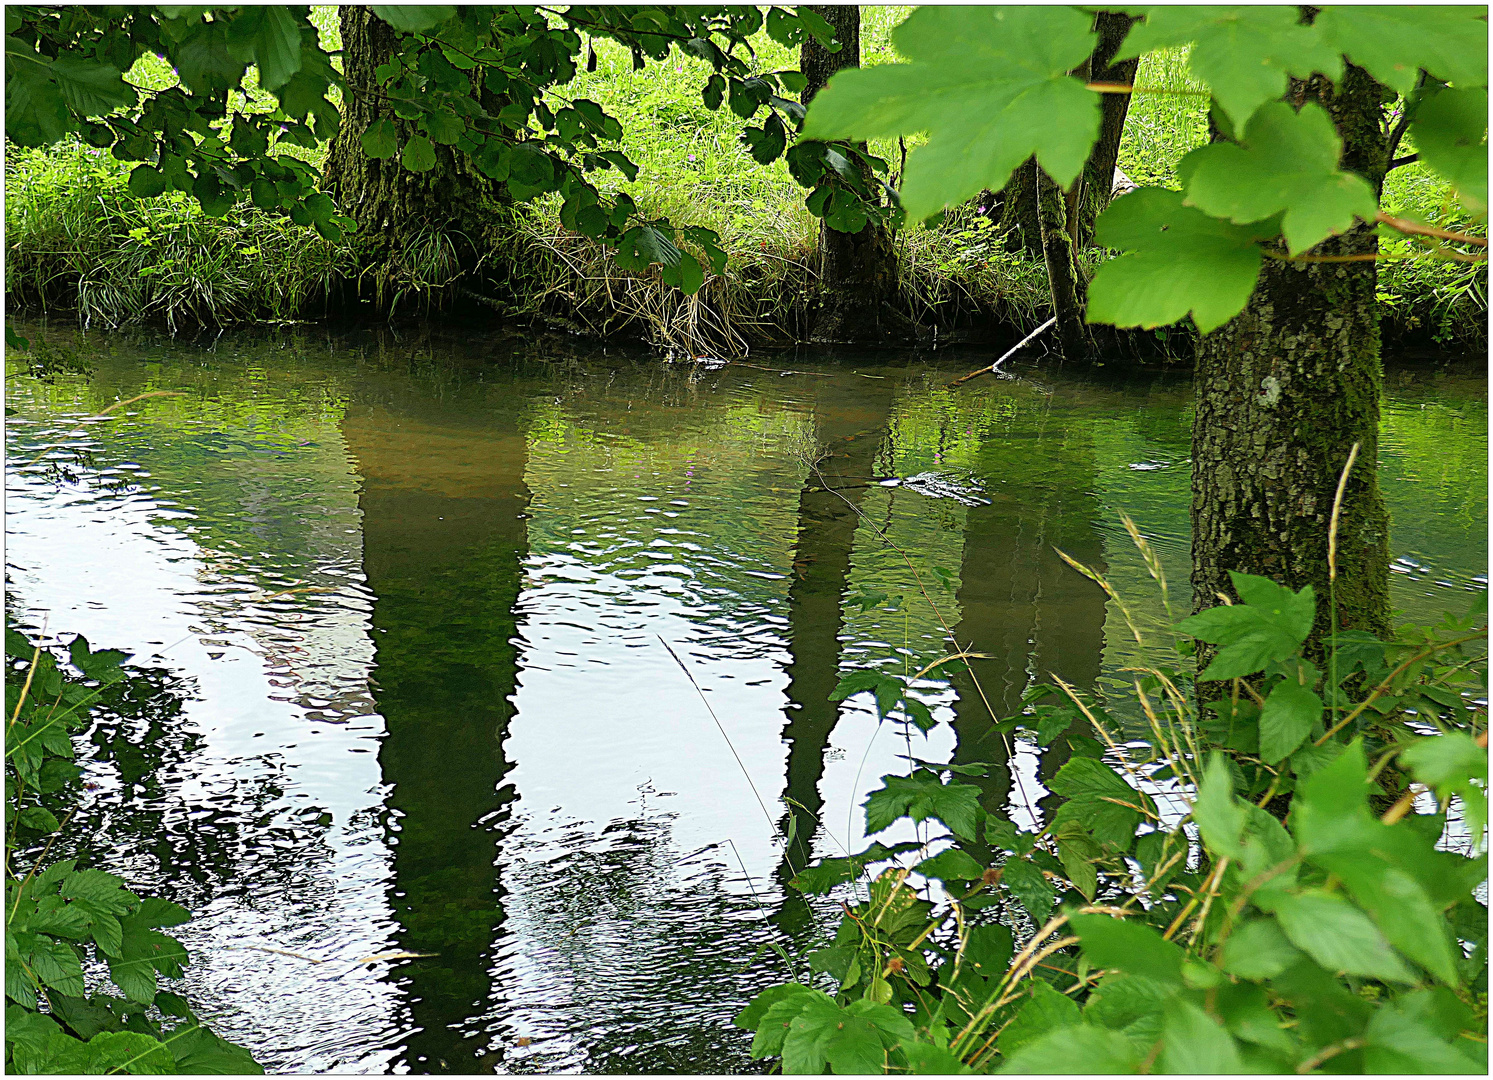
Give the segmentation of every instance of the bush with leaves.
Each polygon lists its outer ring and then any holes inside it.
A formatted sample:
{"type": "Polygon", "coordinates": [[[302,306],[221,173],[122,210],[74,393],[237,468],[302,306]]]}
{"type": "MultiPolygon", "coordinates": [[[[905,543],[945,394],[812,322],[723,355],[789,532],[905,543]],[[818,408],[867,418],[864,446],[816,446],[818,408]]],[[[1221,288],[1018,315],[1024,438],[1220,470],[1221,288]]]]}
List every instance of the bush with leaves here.
{"type": "MultiPolygon", "coordinates": [[[[780,1058],[783,1072],[1050,1073],[1139,1072],[1486,1072],[1487,911],[1476,894],[1487,878],[1486,653],[1462,651],[1486,637],[1486,594],[1464,617],[1384,643],[1362,634],[1338,634],[1324,673],[1302,656],[1317,606],[1310,587],[1294,593],[1265,579],[1237,575],[1240,602],[1185,619],[1173,629],[1217,645],[1194,690],[1178,671],[1155,666],[1139,673],[1133,689],[1151,730],[1144,754],[1097,703],[1061,682],[1029,691],[1024,712],[995,726],[1043,747],[1065,740],[1072,755],[1048,784],[1060,801],[1035,833],[981,807],[979,788],[963,779],[988,767],[914,761],[909,775],[888,775],[864,803],[867,836],[877,836],[902,819],[946,828],[940,839],[873,845],[853,856],[820,860],[792,882],[803,893],[851,893],[833,943],[809,955],[810,980],[765,989],[735,1020],[754,1033],[753,1056],[780,1058]],[[946,894],[937,906],[928,898],[935,880],[946,894]]],[[[844,693],[874,692],[884,716],[900,703],[904,689],[857,672],[841,683],[844,693]]],[[[1181,661],[1194,650],[1190,639],[1176,639],[1181,661]]]]}
{"type": "Polygon", "coordinates": [[[184,998],[161,988],[160,978],[179,979],[189,961],[187,950],[164,930],[188,921],[190,912],[174,903],[129,892],[121,878],[70,859],[46,864],[53,840],[63,827],[54,810],[75,793],[81,770],[74,760],[72,733],[85,726],[102,690],[128,677],[121,666],[128,656],[116,651],[93,651],[82,635],[73,640],[65,664],[14,627],[6,627],[6,853],[5,858],[6,970],[5,1068],[14,1073],[262,1073],[246,1050],[222,1039],[199,1021],[184,998]],[[118,995],[105,992],[84,971],[89,958],[106,971],[118,995]],[[22,852],[35,862],[23,872],[16,862],[22,852]]]}

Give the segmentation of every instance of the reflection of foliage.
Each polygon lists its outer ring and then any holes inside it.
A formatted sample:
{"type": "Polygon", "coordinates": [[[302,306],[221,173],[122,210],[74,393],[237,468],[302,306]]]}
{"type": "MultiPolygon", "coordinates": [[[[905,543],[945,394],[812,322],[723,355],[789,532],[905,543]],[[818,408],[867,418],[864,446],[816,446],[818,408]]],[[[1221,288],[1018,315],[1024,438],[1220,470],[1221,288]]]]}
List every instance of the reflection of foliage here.
{"type": "Polygon", "coordinates": [[[46,864],[52,841],[36,850],[40,836],[54,836],[65,827],[46,803],[79,799],[72,733],[83,726],[102,692],[127,678],[120,667],[125,653],[92,650],[80,635],[67,653],[72,671],[6,620],[6,848],[7,972],[6,1055],[7,1071],[27,1073],[182,1072],[263,1072],[246,1051],[219,1038],[201,1023],[181,996],[160,990],[158,977],[180,978],[190,958],[181,943],[158,930],[188,921],[189,913],[175,903],[126,891],[122,878],[68,859],[46,864]],[[106,968],[119,997],[89,986],[81,960],[90,954],[94,965],[106,968]],[[33,868],[22,876],[17,860],[30,855],[33,868]]]}

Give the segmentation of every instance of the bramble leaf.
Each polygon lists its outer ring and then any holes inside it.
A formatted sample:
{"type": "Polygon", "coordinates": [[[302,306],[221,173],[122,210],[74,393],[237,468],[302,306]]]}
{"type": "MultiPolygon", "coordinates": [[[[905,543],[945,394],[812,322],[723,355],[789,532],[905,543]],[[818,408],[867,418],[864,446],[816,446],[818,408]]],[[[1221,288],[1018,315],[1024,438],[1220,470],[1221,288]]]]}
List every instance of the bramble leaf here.
{"type": "Polygon", "coordinates": [[[1381,932],[1363,912],[1341,896],[1318,889],[1292,894],[1276,894],[1271,897],[1271,904],[1282,929],[1291,942],[1328,970],[1394,982],[1414,983],[1417,979],[1393,951],[1381,932]]]}
{"type": "Polygon", "coordinates": [[[1317,694],[1292,678],[1286,678],[1277,684],[1267,697],[1259,718],[1259,747],[1261,759],[1273,766],[1294,752],[1321,718],[1324,706],[1317,694]]]}
{"type": "Polygon", "coordinates": [[[960,837],[974,840],[981,810],[979,800],[980,789],[970,784],[943,784],[936,774],[919,768],[910,777],[891,774],[882,777],[883,787],[871,793],[865,803],[867,835],[881,832],[903,815],[917,823],[935,816],[960,837]]]}
{"type": "Polygon", "coordinates": [[[1033,1042],[1055,1029],[1077,1025],[1082,1022],[1082,1014],[1077,1004],[1068,996],[1056,991],[1047,981],[1033,980],[1030,996],[1017,1014],[1001,1032],[997,1043],[1002,1055],[1009,1057],[1023,1046],[1033,1042]]]}
{"type": "Polygon", "coordinates": [[[1181,984],[1182,949],[1174,943],[1166,940],[1154,929],[1139,922],[1100,914],[1074,914],[1068,920],[1081,940],[1084,953],[1095,967],[1110,968],[1168,983],[1181,984]]]}

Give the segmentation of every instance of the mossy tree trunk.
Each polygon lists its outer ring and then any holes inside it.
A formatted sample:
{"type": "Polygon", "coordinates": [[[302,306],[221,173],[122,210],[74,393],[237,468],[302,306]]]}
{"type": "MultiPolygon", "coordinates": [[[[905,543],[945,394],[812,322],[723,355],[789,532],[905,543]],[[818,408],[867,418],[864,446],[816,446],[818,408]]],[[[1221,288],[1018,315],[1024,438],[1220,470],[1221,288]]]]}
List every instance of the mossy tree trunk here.
{"type": "MultiPolygon", "coordinates": [[[[1373,261],[1301,262],[1267,259],[1255,292],[1242,314],[1201,340],[1196,363],[1196,409],[1193,432],[1193,583],[1195,611],[1214,605],[1220,593],[1232,596],[1228,570],[1268,576],[1294,588],[1315,586],[1319,611],[1308,654],[1321,652],[1320,638],[1330,631],[1328,532],[1337,482],[1354,443],[1361,448],[1347,484],[1337,532],[1336,626],[1384,634],[1390,627],[1388,595],[1388,516],[1376,477],[1381,369],[1376,301],[1376,269],[1373,261]]],[[[1314,99],[1330,110],[1345,145],[1343,165],[1381,187],[1385,168],[1386,138],[1380,120],[1381,89],[1366,73],[1350,66],[1340,88],[1318,79],[1293,85],[1293,105],[1314,99]]],[[[1336,256],[1375,254],[1378,240],[1372,227],[1362,226],[1320,245],[1313,254],[1336,256]]]]}
{"type": "Polygon", "coordinates": [[[411,172],[396,157],[382,160],[369,158],[362,148],[362,134],[379,118],[392,120],[402,145],[414,131],[413,125],[395,115],[375,77],[375,69],[393,58],[399,35],[367,7],[343,5],[339,14],[347,91],[341,128],[330,146],[323,172],[343,211],[356,219],[365,256],[373,270],[380,303],[389,301],[399,291],[427,292],[470,277],[483,261],[486,235],[493,223],[493,211],[502,201],[499,186],[479,173],[466,156],[450,147],[436,144],[436,167],[423,173],[411,172]]]}
{"type": "MultiPolygon", "coordinates": [[[[816,252],[821,300],[812,324],[810,340],[826,343],[884,340],[905,328],[887,303],[895,295],[897,274],[896,258],[889,230],[875,221],[870,221],[854,235],[834,230],[821,222],[816,252]]],[[[814,6],[810,9],[829,21],[842,48],[833,54],[812,39],[801,47],[801,69],[808,82],[801,99],[806,106],[837,71],[860,66],[860,7],[850,6],[814,6]]]]}
{"type": "Polygon", "coordinates": [[[1078,263],[1069,215],[1073,209],[1056,183],[1042,170],[1038,170],[1038,214],[1043,256],[1048,275],[1051,301],[1062,351],[1066,359],[1075,361],[1089,358],[1094,350],[1093,340],[1083,320],[1086,294],[1086,283],[1078,263]]]}

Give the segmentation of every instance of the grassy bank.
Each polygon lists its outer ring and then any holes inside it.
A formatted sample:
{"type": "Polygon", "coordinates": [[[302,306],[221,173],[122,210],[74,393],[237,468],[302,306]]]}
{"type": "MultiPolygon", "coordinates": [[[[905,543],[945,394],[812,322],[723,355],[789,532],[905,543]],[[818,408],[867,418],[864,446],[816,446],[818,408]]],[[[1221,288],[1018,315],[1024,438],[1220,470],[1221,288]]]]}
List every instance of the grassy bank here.
{"type": "MultiPolygon", "coordinates": [[[[495,230],[495,265],[507,268],[502,311],[587,333],[636,337],[687,351],[736,353],[802,338],[814,303],[816,221],[783,163],[756,164],[739,139],[745,123],[725,108],[713,113],[699,100],[708,65],[683,57],[635,73],[626,51],[599,41],[596,71],[579,73],[566,96],[591,98],[625,122],[621,147],[641,168],[634,182],[606,172],[599,181],[630,194],[645,214],[716,229],[730,255],[728,267],[695,297],[684,297],[651,275],[621,272],[605,249],[562,228],[554,199],[529,205],[495,230]]],[[[110,326],[153,319],[170,325],[317,318],[357,293],[360,264],[356,239],[337,245],[245,206],[220,220],[208,219],[181,193],[137,200],[125,187],[125,165],[80,143],[43,153],[6,149],[7,298],[22,308],[74,307],[85,322],[110,326]]],[[[941,227],[900,233],[898,308],[919,323],[942,332],[975,322],[1031,327],[1047,306],[1045,272],[1039,262],[1007,251],[988,220],[968,209],[949,215],[941,227]]],[[[1473,350],[1486,344],[1486,268],[1420,258],[1393,258],[1381,264],[1380,289],[1386,339],[1473,350]]],[[[1180,157],[1207,139],[1204,98],[1174,92],[1191,89],[1180,52],[1143,61],[1138,85],[1165,92],[1135,95],[1121,150],[1120,167],[1137,183],[1173,186],[1180,157]]],[[[1452,227],[1467,225],[1447,202],[1445,188],[1417,164],[1394,171],[1386,185],[1384,209],[1452,227]]],[[[862,52],[866,65],[893,61],[890,32],[910,8],[864,8],[862,52]]],[[[792,52],[761,35],[756,61],[765,70],[797,64],[792,52]]],[[[142,62],[131,76],[157,89],[175,80],[169,68],[142,62]]],[[[890,163],[895,183],[905,149],[896,142],[871,146],[890,163]]],[[[461,300],[461,290],[446,289],[416,298],[437,306],[461,300]]],[[[335,9],[325,8],[316,19],[326,37],[336,40],[335,9]]],[[[1385,251],[1397,257],[1411,253],[1404,240],[1388,240],[1385,251]]],[[[321,150],[299,151],[315,161],[321,150]]]]}

